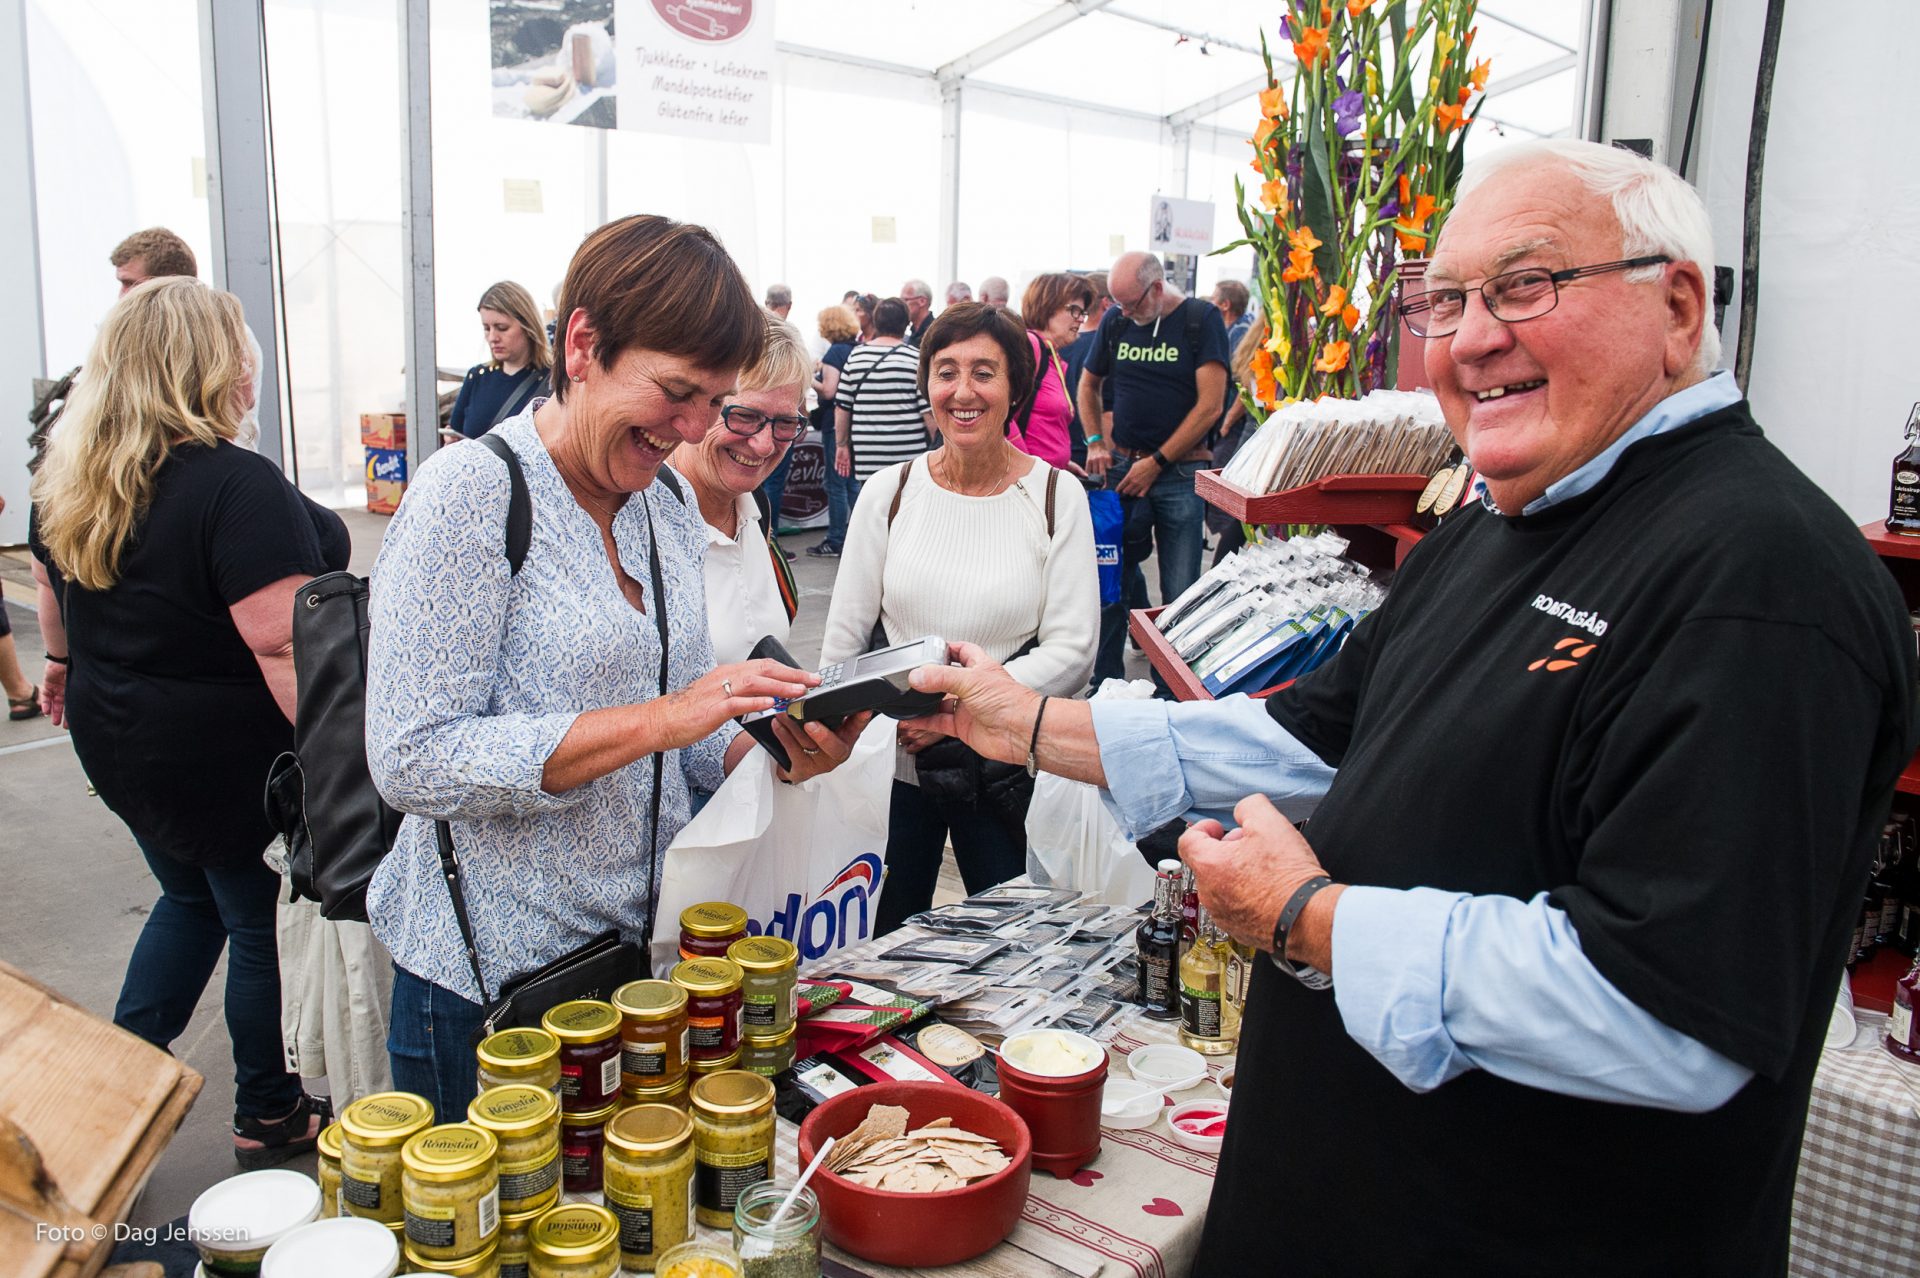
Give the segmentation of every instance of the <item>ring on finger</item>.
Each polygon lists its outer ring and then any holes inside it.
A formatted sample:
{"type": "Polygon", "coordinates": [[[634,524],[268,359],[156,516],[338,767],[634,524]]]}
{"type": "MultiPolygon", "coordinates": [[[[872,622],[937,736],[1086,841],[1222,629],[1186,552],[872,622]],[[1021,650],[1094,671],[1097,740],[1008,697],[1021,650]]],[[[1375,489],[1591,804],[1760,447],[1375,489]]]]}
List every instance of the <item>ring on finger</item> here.
{"type": "Polygon", "coordinates": [[[724,694],[730,699],[733,695],[733,691],[729,679],[723,679],[722,684],[724,694]]]}
{"type": "Polygon", "coordinates": [[[803,753],[810,756],[819,754],[820,752],[819,748],[806,747],[802,747],[803,753]]]}

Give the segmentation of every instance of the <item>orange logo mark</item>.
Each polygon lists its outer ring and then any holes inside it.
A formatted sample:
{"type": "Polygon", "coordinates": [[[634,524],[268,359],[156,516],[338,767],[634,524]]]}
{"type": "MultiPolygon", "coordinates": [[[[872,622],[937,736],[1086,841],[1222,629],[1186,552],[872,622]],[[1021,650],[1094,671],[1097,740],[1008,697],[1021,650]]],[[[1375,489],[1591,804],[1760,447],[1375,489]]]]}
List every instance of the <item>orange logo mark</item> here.
{"type": "Polygon", "coordinates": [[[1580,661],[1599,645],[1576,636],[1571,636],[1561,640],[1554,645],[1555,652],[1564,654],[1558,657],[1537,659],[1526,667],[1530,672],[1545,669],[1550,672],[1566,670],[1576,667],[1580,661]]]}

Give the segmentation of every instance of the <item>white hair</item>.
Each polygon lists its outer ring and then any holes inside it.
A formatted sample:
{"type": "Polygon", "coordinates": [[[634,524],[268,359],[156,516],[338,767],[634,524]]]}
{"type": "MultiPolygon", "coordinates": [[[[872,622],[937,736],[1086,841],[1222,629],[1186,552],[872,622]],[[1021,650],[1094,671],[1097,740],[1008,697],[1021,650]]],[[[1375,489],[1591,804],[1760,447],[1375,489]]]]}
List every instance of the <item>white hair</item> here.
{"type": "Polygon", "coordinates": [[[972,300],[972,289],[965,281],[955,281],[948,285],[945,294],[945,299],[948,304],[955,304],[972,300]]]}
{"type": "Polygon", "coordinates": [[[980,287],[979,296],[982,302],[1001,305],[1006,305],[1010,297],[1010,286],[1003,277],[991,276],[984,280],[980,287]]]}
{"type": "MultiPolygon", "coordinates": [[[[1622,250],[1628,258],[1662,253],[1678,261],[1693,261],[1707,283],[1707,307],[1694,368],[1709,373],[1719,362],[1722,344],[1711,313],[1714,274],[1712,227],[1699,192],[1672,170],[1622,148],[1576,139],[1555,138],[1530,140],[1500,147],[1466,166],[1456,196],[1461,200],[1494,175],[1516,167],[1557,163],[1569,170],[1592,194],[1609,200],[1622,234],[1622,250]]],[[[1658,277],[1658,266],[1627,272],[1627,280],[1641,283],[1658,277]]]]}
{"type": "Polygon", "coordinates": [[[917,279],[909,279],[902,285],[901,296],[903,300],[910,298],[918,298],[930,300],[932,296],[930,288],[924,281],[917,279]]]}

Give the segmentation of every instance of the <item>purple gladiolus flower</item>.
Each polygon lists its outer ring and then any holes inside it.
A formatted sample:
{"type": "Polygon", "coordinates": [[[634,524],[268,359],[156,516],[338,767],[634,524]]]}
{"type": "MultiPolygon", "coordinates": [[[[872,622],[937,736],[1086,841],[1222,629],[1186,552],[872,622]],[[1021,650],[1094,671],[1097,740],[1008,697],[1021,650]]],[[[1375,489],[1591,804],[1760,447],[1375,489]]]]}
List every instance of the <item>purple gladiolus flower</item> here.
{"type": "Polygon", "coordinates": [[[1349,91],[1334,100],[1335,126],[1338,133],[1343,137],[1350,135],[1359,127],[1364,115],[1365,100],[1363,95],[1356,91],[1349,91]]]}
{"type": "Polygon", "coordinates": [[[1282,39],[1291,40],[1290,23],[1289,17],[1283,16],[1279,21],[1279,33],[1282,39]]]}

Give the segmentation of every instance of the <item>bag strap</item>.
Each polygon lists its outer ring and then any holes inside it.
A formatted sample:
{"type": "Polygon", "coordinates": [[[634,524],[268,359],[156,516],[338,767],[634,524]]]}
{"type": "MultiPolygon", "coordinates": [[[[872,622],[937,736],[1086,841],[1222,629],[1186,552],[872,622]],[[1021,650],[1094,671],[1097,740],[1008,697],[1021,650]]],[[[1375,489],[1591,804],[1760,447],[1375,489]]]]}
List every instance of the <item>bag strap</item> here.
{"type": "Polygon", "coordinates": [[[889,506],[887,518],[887,527],[889,532],[899,511],[903,494],[916,457],[909,460],[901,469],[898,485],[889,506]]]}
{"type": "MultiPolygon", "coordinates": [[[[461,885],[458,864],[449,821],[435,821],[437,845],[443,880],[447,885],[456,923],[484,1007],[492,1002],[481,969],[475,935],[461,885]]],[[[647,517],[653,612],[661,649],[658,683],[660,696],[667,695],[670,643],[663,573],[651,509],[643,492],[639,496],[647,517]]],[[[530,533],[530,504],[518,462],[505,442],[490,433],[480,439],[498,454],[503,450],[515,485],[509,515],[509,557],[511,563],[514,519],[516,508],[522,517],[523,528],[519,554],[523,562],[530,533]]],[[[649,894],[658,900],[654,880],[659,861],[658,841],[665,752],[656,751],[653,756],[653,786],[650,811],[648,874],[649,894]]],[[[654,921],[651,909],[640,949],[643,955],[650,955],[654,921]]],[[[681,488],[664,466],[658,473],[678,498],[681,488]]]]}
{"type": "Polygon", "coordinates": [[[517,575],[523,565],[530,547],[532,516],[530,496],[522,466],[514,450],[504,438],[490,430],[478,440],[504,462],[509,473],[510,499],[505,531],[505,552],[512,575],[517,575]]]}
{"type": "Polygon", "coordinates": [[[686,502],[686,496],[679,477],[671,468],[663,464],[657,472],[657,476],[683,506],[686,502]]]}
{"type": "Polygon", "coordinates": [[[799,591],[792,569],[778,543],[776,527],[774,523],[771,502],[762,488],[756,487],[751,495],[761,519],[761,523],[782,604],[790,622],[797,616],[799,591]]]}
{"type": "Polygon", "coordinates": [[[537,370],[531,370],[529,374],[503,401],[489,424],[489,430],[518,414],[530,399],[541,382],[537,370]]]}
{"type": "Polygon", "coordinates": [[[1046,484],[1044,506],[1046,527],[1050,543],[1055,533],[1055,499],[1057,483],[1060,473],[1059,469],[1050,465],[1046,484]]]}

